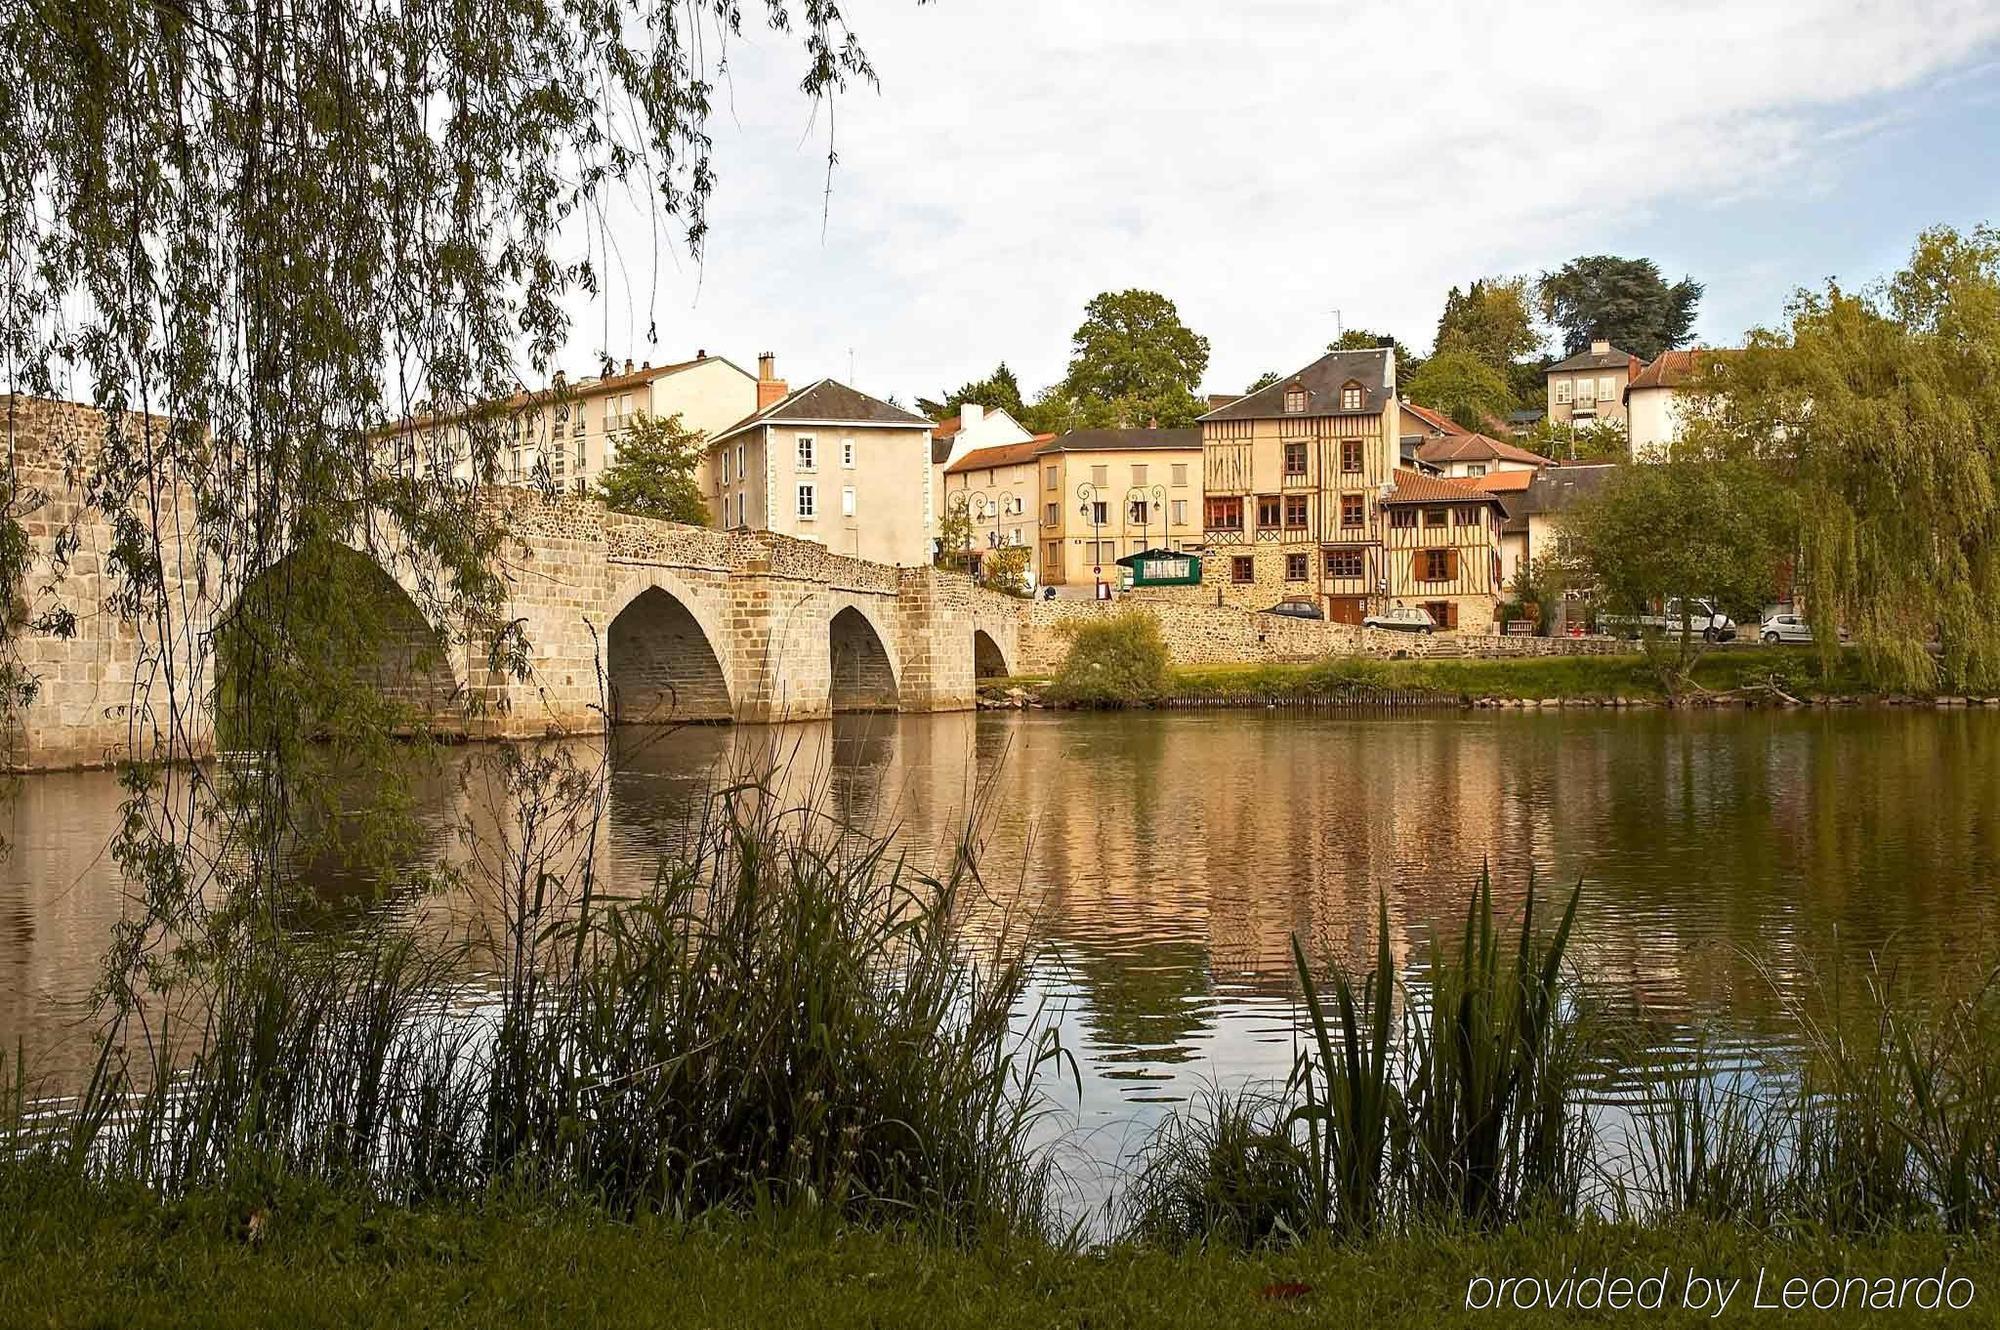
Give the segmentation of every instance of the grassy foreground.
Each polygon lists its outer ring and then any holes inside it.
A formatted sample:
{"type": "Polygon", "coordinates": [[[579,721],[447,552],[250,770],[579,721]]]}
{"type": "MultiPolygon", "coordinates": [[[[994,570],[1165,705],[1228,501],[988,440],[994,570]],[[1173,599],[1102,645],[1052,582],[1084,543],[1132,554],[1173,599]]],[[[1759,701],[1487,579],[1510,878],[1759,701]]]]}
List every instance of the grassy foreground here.
{"type": "Polygon", "coordinates": [[[7,1196],[8,1223],[0,1224],[0,1322],[10,1326],[233,1327],[268,1326],[711,1326],[780,1324],[843,1326],[1235,1326],[1289,1321],[1379,1327],[1583,1324],[1634,1316],[1649,1323],[1696,1324],[1709,1315],[1682,1307],[1689,1273],[1743,1279],[1724,1317],[1787,1316],[1751,1305],[1760,1268],[1768,1303],[1791,1277],[1920,1279],[1947,1266],[1977,1291],[1964,1310],[1792,1311],[1789,1321],[1811,1324],[1992,1324],[2000,1291],[2000,1248],[1924,1234],[1841,1241],[1766,1242],[1735,1228],[1518,1227],[1487,1237],[1418,1234],[1347,1247],[1318,1244],[1261,1254],[1146,1249],[1064,1250],[1029,1240],[997,1240],[955,1248],[904,1234],[753,1221],[615,1223],[596,1211],[486,1205],[442,1211],[375,1209],[300,1196],[258,1209],[214,1195],[168,1205],[139,1195],[88,1193],[61,1185],[7,1196]],[[1467,1309],[1474,1278],[1588,1276],[1605,1269],[1636,1279],[1666,1275],[1662,1311],[1467,1309]]]}

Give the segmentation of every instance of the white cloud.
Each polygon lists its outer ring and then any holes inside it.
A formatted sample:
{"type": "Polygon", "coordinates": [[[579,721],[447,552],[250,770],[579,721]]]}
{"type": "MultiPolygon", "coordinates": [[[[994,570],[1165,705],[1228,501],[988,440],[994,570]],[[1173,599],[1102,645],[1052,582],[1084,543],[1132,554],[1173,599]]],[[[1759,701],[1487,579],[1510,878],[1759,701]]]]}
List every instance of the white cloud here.
{"type": "Polygon", "coordinates": [[[795,91],[800,60],[777,36],[761,35],[732,52],[732,107],[713,127],[721,175],[698,295],[694,265],[662,254],[652,296],[647,225],[621,212],[613,223],[636,291],[579,313],[581,340],[638,355],[653,295],[664,356],[705,348],[744,358],[770,348],[792,379],[847,374],[851,347],[859,387],[907,394],[955,384],[1007,358],[1032,388],[1059,376],[1082,305],[1096,291],[1138,285],[1165,291],[1215,344],[1210,379],[1219,388],[1309,359],[1331,334],[1334,315],[1426,343],[1447,286],[1487,272],[1533,271],[1587,247],[1620,220],[1764,192],[1810,188],[1847,139],[1895,122],[1897,100],[1978,66],[2000,43],[2000,7],[1989,0],[1688,0],[1674,5],[1268,0],[1222,5],[1160,0],[954,0],[919,8],[903,0],[849,1],[848,11],[881,76],[881,91],[855,90],[833,107],[839,161],[825,201],[824,127],[795,91]]]}

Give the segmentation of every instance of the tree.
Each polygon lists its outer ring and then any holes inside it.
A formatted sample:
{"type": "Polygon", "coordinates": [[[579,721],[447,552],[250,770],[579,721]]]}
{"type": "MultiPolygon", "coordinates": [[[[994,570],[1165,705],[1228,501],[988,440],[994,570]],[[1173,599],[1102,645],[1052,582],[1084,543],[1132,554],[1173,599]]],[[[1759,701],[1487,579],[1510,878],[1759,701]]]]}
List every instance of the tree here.
{"type": "Polygon", "coordinates": [[[1514,396],[1506,379],[1494,368],[1465,350],[1450,350],[1431,356],[1402,386],[1410,400],[1441,412],[1473,430],[1490,430],[1514,407],[1514,396]]]}
{"type": "Polygon", "coordinates": [[[1386,344],[1393,347],[1399,380],[1406,380],[1421,364],[1423,358],[1417,356],[1403,343],[1392,335],[1362,328],[1354,328],[1346,330],[1326,347],[1330,351],[1375,349],[1386,344]]]}
{"type": "Polygon", "coordinates": [[[1433,352],[1456,350],[1468,352],[1504,375],[1518,362],[1538,351],[1543,339],[1535,327],[1529,300],[1528,278],[1493,278],[1475,280],[1462,290],[1456,286],[1450,289],[1438,325],[1433,352]]]}
{"type": "Polygon", "coordinates": [[[935,562],[938,567],[963,572],[970,564],[970,553],[973,537],[973,527],[965,495],[961,492],[946,502],[945,511],[939,522],[935,562]]]}
{"type": "Polygon", "coordinates": [[[1276,372],[1267,370],[1257,376],[1245,390],[1245,395],[1253,394],[1280,381],[1280,375],[1276,372]]]}
{"type": "Polygon", "coordinates": [[[705,525],[710,518],[695,475],[704,453],[705,434],[685,427],[678,413],[662,419],[642,412],[617,439],[615,458],[598,476],[597,495],[611,511],[694,525],[705,525]]]}
{"type": "Polygon", "coordinates": [[[1627,460],[1630,453],[1629,439],[1624,423],[1608,419],[1560,422],[1545,417],[1515,441],[1522,447],[1560,462],[1610,462],[1627,460]]]}
{"type": "Polygon", "coordinates": [[[1576,258],[1556,270],[1543,273],[1537,290],[1543,316],[1562,332],[1566,354],[1585,351],[1594,338],[1608,339],[1612,344],[1646,361],[1688,342],[1703,286],[1687,277],[1669,286],[1653,260],[1599,255],[1576,258]]]}
{"type": "Polygon", "coordinates": [[[935,419],[942,420],[956,414],[962,405],[970,403],[994,410],[1005,410],[1018,421],[1022,419],[1025,406],[1018,379],[1004,361],[986,378],[968,382],[939,400],[918,398],[918,410],[935,419]]]}
{"type": "MultiPolygon", "coordinates": [[[[1621,467],[1597,494],[1573,507],[1565,519],[1563,554],[1593,587],[1598,611],[1621,616],[1640,616],[1671,599],[1709,598],[1739,619],[1751,617],[1771,598],[1791,549],[1794,524],[1792,498],[1775,469],[1755,459],[1722,460],[1699,458],[1621,467]]],[[[1672,635],[1643,634],[1644,649],[1670,696],[1683,688],[1706,643],[1692,627],[1692,614],[1682,614],[1682,631],[1672,635]]]]}
{"type": "Polygon", "coordinates": [[[1077,404],[1087,424],[1176,427],[1191,424],[1205,409],[1196,394],[1209,359],[1209,340],[1185,327],[1173,302],[1156,292],[1135,289],[1102,293],[1088,302],[1084,321],[1073,336],[1073,350],[1064,387],[1077,404]]]}
{"type": "Polygon", "coordinates": [[[1982,226],[1968,233],[1940,227],[1921,234],[1906,267],[1877,289],[1853,293],[1830,281],[1822,291],[1796,293],[1784,329],[1755,331],[1742,353],[1715,358],[1688,403],[1689,435],[1705,447],[1764,458],[1793,479],[1802,515],[1798,550],[1801,601],[1817,625],[1820,651],[1831,659],[1839,626],[1851,631],[1865,674],[1877,688],[2000,688],[2000,420],[2000,232],[1982,226]]]}

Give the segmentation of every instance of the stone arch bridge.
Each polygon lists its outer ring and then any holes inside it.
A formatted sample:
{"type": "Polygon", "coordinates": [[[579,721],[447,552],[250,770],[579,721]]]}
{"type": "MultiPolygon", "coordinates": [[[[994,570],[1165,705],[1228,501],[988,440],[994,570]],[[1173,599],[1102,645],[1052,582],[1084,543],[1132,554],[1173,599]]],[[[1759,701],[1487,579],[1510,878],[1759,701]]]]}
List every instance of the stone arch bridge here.
{"type": "MultiPolygon", "coordinates": [[[[1021,603],[939,570],[894,568],[835,555],[815,544],[764,533],[725,532],[609,513],[596,502],[507,491],[488,497],[507,508],[508,537],[497,563],[506,589],[502,619],[518,625],[530,651],[525,678],[495,666],[485,639],[423,618],[417,576],[408,569],[384,568],[412,638],[373,666],[382,687],[417,701],[436,718],[475,737],[527,737],[595,732],[609,724],[803,720],[858,710],[933,711],[971,708],[979,676],[1010,673],[1021,652],[1021,603]]],[[[43,500],[25,524],[42,568],[13,594],[24,619],[58,608],[76,615],[73,636],[28,633],[19,639],[21,662],[40,684],[7,733],[4,765],[24,769],[107,764],[127,757],[203,751],[214,746],[212,638],[231,607],[185,550],[166,549],[166,568],[196,608],[164,648],[150,628],[110,612],[109,527],[89,517],[53,467],[43,469],[43,500]],[[47,557],[67,525],[81,538],[60,560],[47,557]],[[168,722],[177,728],[170,750],[162,734],[168,722]]]]}

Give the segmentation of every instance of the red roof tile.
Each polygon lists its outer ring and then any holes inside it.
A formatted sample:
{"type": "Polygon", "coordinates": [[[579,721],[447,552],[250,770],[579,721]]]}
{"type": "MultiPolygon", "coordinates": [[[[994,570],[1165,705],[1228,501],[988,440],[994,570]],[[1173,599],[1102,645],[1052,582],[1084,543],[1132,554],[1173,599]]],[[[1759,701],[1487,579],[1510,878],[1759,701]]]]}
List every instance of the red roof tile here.
{"type": "Polygon", "coordinates": [[[1474,501],[1498,505],[1499,501],[1493,494],[1479,488],[1470,481],[1431,476],[1399,467],[1395,472],[1394,492],[1381,500],[1384,505],[1456,503],[1474,501]]]}

